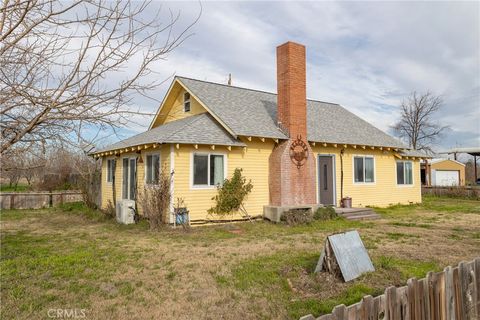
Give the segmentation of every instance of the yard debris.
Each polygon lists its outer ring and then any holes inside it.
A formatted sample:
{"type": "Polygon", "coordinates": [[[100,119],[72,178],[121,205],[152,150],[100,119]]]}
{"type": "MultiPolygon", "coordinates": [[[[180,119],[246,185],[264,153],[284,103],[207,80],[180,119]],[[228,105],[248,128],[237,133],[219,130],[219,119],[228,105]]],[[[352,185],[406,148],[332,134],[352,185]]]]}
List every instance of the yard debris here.
{"type": "Polygon", "coordinates": [[[351,281],[366,272],[376,271],[375,270],[357,230],[347,232],[335,234],[328,236],[316,267],[315,272],[325,271],[338,276],[342,276],[345,282],[351,281]]]}

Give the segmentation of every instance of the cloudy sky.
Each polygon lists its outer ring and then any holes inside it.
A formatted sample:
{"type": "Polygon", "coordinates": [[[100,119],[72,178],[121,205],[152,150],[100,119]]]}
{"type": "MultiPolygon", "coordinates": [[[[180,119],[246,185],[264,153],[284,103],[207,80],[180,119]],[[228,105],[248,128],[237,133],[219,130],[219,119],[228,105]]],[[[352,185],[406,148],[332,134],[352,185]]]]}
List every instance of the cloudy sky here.
{"type": "MultiPolygon", "coordinates": [[[[386,132],[399,116],[399,104],[413,91],[423,92],[428,90],[443,97],[444,105],[436,120],[441,124],[450,126],[436,150],[459,146],[480,146],[480,2],[232,2],[202,2],[202,16],[192,30],[192,35],[164,61],[156,66],[159,76],[166,78],[174,74],[226,84],[229,72],[233,78],[233,85],[276,92],[275,47],[289,40],[304,44],[307,48],[307,98],[338,103],[386,132]]],[[[162,4],[162,10],[169,8],[182,14],[177,30],[194,20],[200,9],[199,2],[175,2],[162,4]]],[[[143,118],[121,132],[121,139],[147,129],[151,118],[143,118]]],[[[154,112],[158,106],[156,102],[139,99],[137,103],[143,112],[154,112]]],[[[160,101],[169,85],[168,81],[152,94],[160,101]]]]}

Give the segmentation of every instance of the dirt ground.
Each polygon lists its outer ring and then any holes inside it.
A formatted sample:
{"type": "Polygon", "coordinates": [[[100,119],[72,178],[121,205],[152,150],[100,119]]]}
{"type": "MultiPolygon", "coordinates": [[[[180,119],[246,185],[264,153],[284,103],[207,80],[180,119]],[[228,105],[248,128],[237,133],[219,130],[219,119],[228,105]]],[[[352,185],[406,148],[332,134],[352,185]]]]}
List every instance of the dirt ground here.
{"type": "Polygon", "coordinates": [[[425,273],[480,256],[480,204],[475,201],[429,197],[423,206],[401,206],[378,210],[383,219],[365,222],[352,222],[341,220],[318,222],[305,226],[292,227],[264,222],[250,222],[193,228],[189,231],[167,229],[158,231],[150,231],[147,225],[121,226],[93,214],[85,214],[78,208],[49,209],[33,211],[3,211],[1,217],[2,254],[1,259],[1,280],[2,318],[45,319],[52,309],[84,310],[87,319],[288,319],[311,313],[318,315],[328,311],[338,303],[354,303],[365,294],[379,294],[388,285],[403,285],[410,276],[422,277],[425,273]],[[330,274],[312,274],[328,233],[358,229],[377,270],[352,282],[344,283],[330,274]]]}

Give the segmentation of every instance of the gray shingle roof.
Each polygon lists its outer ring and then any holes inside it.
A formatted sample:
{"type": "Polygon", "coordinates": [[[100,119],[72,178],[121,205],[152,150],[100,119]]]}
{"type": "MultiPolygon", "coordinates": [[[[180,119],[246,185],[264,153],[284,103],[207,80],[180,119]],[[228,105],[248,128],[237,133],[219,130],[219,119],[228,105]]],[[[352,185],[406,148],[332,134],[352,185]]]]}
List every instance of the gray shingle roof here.
{"type": "Polygon", "coordinates": [[[415,150],[411,149],[413,150],[402,150],[400,153],[400,155],[407,157],[415,157],[428,158],[432,158],[432,156],[425,152],[420,150],[415,150]]]}
{"type": "MultiPolygon", "coordinates": [[[[175,77],[187,88],[236,136],[247,136],[282,139],[288,139],[287,135],[279,129],[276,123],[277,113],[277,94],[225,85],[182,77],[175,77]]],[[[390,147],[408,149],[401,142],[385,133],[344,108],[337,104],[311,100],[307,100],[307,137],[309,141],[319,142],[390,147]]],[[[214,144],[219,145],[245,146],[245,144],[231,136],[211,115],[206,113],[170,122],[97,151],[95,153],[150,143],[214,144]]]]}
{"type": "MultiPolygon", "coordinates": [[[[288,137],[276,126],[277,108],[277,94],[219,84],[182,77],[176,77],[184,85],[196,96],[235,134],[241,136],[251,136],[284,139],[288,137]]],[[[337,104],[307,100],[307,133],[309,141],[319,142],[351,144],[407,148],[402,143],[337,104]]]]}
{"type": "Polygon", "coordinates": [[[209,113],[205,113],[196,115],[179,120],[170,122],[116,143],[95,151],[95,153],[152,143],[169,143],[192,144],[210,144],[230,146],[245,146],[244,142],[234,139],[209,113]]]}

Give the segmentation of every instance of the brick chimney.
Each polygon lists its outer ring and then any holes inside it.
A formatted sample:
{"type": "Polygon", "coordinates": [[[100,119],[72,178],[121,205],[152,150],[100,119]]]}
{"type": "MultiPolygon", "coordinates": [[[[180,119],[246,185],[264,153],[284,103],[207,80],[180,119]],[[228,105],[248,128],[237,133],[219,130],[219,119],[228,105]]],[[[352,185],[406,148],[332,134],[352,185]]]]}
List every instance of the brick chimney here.
{"type": "Polygon", "coordinates": [[[290,41],[277,47],[277,88],[278,92],[277,99],[277,119],[280,128],[284,130],[289,136],[289,140],[283,141],[276,145],[270,156],[269,161],[270,205],[281,207],[311,205],[316,204],[316,188],[315,181],[316,177],[315,162],[315,157],[307,140],[306,77],[306,51],[305,46],[290,41]]]}
{"type": "Polygon", "coordinates": [[[291,42],[286,43],[277,47],[277,103],[278,107],[277,120],[280,126],[289,133],[291,138],[297,138],[299,135],[305,138],[307,133],[306,128],[306,51],[303,45],[291,42]]]}

